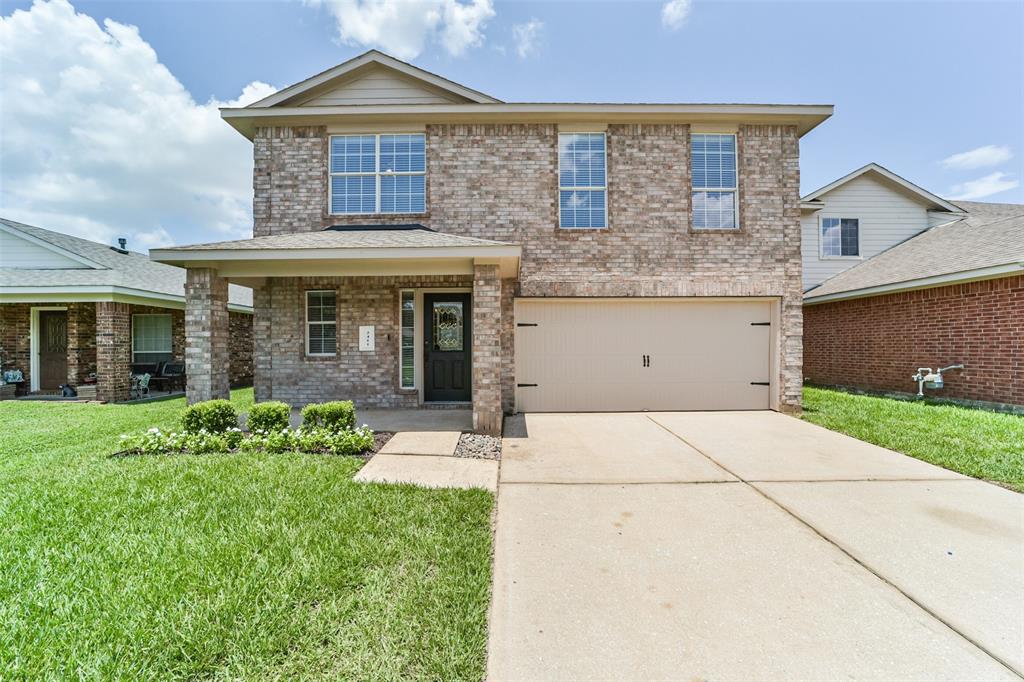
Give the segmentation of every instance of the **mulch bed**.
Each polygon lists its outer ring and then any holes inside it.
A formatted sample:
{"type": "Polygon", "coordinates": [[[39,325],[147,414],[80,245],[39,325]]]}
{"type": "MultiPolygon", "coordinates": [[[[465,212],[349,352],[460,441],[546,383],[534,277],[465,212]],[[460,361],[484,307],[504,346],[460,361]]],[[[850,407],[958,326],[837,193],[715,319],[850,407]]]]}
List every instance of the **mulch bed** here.
{"type": "Polygon", "coordinates": [[[462,433],[454,453],[454,457],[459,457],[479,459],[491,459],[498,460],[501,456],[501,439],[497,437],[471,433],[462,433]]]}
{"type": "Polygon", "coordinates": [[[381,450],[388,441],[393,437],[394,433],[392,432],[381,431],[381,432],[374,432],[374,442],[371,449],[363,452],[359,456],[365,459],[368,459],[381,450]]]}

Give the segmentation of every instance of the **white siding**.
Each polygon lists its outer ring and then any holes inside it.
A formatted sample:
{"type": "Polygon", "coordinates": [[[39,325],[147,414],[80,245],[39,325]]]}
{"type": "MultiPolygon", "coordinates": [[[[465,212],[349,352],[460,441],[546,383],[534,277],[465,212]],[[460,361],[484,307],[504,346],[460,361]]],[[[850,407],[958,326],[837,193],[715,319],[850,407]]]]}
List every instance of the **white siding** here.
{"type": "Polygon", "coordinates": [[[820,197],[825,206],[821,211],[802,214],[803,286],[807,289],[893,246],[930,227],[928,206],[871,173],[866,173],[820,197]],[[860,242],[860,258],[821,258],[820,217],[859,218],[860,242]]]}
{"type": "Polygon", "coordinates": [[[36,269],[60,269],[83,268],[88,267],[81,263],[46,248],[0,229],[0,267],[5,268],[36,269]]]}
{"type": "Polygon", "coordinates": [[[300,104],[304,106],[363,105],[368,104],[442,104],[465,101],[442,91],[404,77],[382,68],[373,68],[363,75],[328,90],[319,93],[300,104]]]}

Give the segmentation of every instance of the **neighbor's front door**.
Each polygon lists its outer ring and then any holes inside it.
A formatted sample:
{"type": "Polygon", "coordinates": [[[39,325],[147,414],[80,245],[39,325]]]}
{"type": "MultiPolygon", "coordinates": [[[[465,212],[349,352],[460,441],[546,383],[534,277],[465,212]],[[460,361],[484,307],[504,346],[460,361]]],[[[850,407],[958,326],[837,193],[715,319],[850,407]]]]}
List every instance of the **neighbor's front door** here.
{"type": "Polygon", "coordinates": [[[471,359],[472,339],[470,294],[424,294],[425,325],[424,334],[424,401],[471,401],[471,359]]]}
{"type": "Polygon", "coordinates": [[[68,344],[67,327],[67,311],[50,311],[44,310],[39,312],[39,390],[52,390],[67,382],[67,348],[68,344]]]}

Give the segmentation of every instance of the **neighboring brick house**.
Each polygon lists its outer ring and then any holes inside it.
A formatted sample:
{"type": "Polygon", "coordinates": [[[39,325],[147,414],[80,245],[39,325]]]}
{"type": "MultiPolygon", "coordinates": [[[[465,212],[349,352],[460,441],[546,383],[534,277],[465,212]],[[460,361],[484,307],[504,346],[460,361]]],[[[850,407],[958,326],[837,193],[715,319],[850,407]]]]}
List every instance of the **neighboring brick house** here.
{"type": "Polygon", "coordinates": [[[348,397],[361,406],[472,405],[476,430],[498,433],[504,412],[521,411],[598,411],[657,409],[800,409],[802,381],[799,138],[831,115],[830,105],[554,104],[506,103],[373,51],[245,107],[221,110],[223,118],[254,143],[254,238],[152,251],[151,258],[188,268],[190,285],[186,321],[191,376],[209,375],[209,381],[190,384],[190,401],[225,395],[227,381],[218,358],[224,354],[223,292],[228,280],[254,289],[255,396],[298,403],[348,397]]]}
{"type": "Polygon", "coordinates": [[[812,383],[886,392],[916,393],[918,385],[911,377],[922,367],[939,368],[962,363],[965,368],[944,373],[944,388],[924,391],[928,395],[1024,410],[1024,205],[945,201],[872,163],[804,198],[804,282],[813,285],[805,294],[804,323],[804,377],[812,383]],[[832,276],[821,276],[825,268],[833,268],[832,276]]]}
{"type": "MultiPolygon", "coordinates": [[[[20,387],[24,393],[57,393],[61,384],[80,388],[94,386],[97,399],[112,401],[128,400],[132,367],[150,367],[166,361],[185,360],[185,270],[151,261],[145,255],[0,218],[0,362],[4,371],[20,370],[25,380],[20,387]]],[[[232,285],[228,316],[230,355],[228,374],[231,385],[245,385],[252,380],[252,319],[251,290],[232,285]]]]}

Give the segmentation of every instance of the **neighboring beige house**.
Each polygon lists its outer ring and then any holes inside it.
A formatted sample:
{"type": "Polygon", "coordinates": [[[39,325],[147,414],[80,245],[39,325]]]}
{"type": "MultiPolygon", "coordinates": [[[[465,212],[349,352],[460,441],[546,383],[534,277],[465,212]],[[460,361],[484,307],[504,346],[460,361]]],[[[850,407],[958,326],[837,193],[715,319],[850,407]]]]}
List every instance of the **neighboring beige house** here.
{"type": "Polygon", "coordinates": [[[802,203],[804,238],[804,377],[812,383],[911,394],[918,390],[912,377],[920,367],[938,368],[961,364],[965,367],[944,374],[944,388],[926,390],[928,396],[959,399],[1024,412],[1024,205],[944,200],[872,163],[805,197],[802,203]]]}
{"type": "MultiPolygon", "coordinates": [[[[185,360],[184,316],[185,300],[185,270],[150,261],[146,255],[129,251],[122,245],[115,247],[0,218],[0,362],[4,371],[19,370],[25,381],[19,386],[23,394],[56,393],[61,384],[80,388],[93,386],[99,400],[119,401],[129,399],[131,366],[158,366],[160,362],[185,360]]],[[[251,290],[232,285],[228,305],[231,334],[231,361],[225,365],[231,384],[247,383],[252,377],[252,319],[251,290]]]]}
{"type": "Polygon", "coordinates": [[[799,138],[831,116],[832,106],[794,105],[506,103],[373,50],[244,108],[223,108],[221,116],[254,144],[254,238],[152,251],[152,259],[188,268],[186,327],[189,346],[190,401],[226,395],[227,318],[225,308],[228,281],[254,287],[255,396],[297,403],[347,397],[361,406],[471,405],[477,431],[499,433],[504,412],[529,411],[800,409],[802,384],[799,138]]]}

